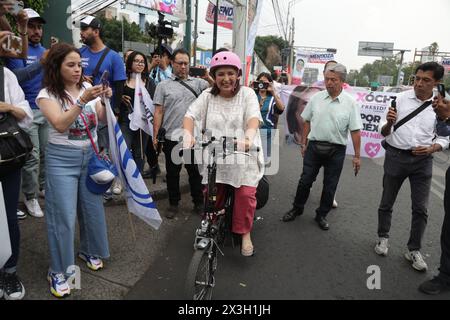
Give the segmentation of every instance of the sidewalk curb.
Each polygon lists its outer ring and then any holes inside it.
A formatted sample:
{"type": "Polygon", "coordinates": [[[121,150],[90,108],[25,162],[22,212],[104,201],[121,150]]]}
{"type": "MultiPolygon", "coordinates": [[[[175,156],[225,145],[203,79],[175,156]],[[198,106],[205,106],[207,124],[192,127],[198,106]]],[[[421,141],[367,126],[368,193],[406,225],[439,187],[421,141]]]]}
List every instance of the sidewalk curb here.
{"type": "MultiPolygon", "coordinates": [[[[117,206],[126,205],[126,199],[122,192],[122,194],[117,196],[114,195],[112,200],[107,200],[109,201],[104,202],[104,207],[117,206]]],[[[167,189],[161,189],[159,190],[151,191],[149,192],[151,196],[154,201],[167,199],[168,198],[168,194],[167,189]]],[[[185,183],[187,184],[180,184],[180,193],[183,194],[188,193],[190,189],[189,183],[185,183]]]]}

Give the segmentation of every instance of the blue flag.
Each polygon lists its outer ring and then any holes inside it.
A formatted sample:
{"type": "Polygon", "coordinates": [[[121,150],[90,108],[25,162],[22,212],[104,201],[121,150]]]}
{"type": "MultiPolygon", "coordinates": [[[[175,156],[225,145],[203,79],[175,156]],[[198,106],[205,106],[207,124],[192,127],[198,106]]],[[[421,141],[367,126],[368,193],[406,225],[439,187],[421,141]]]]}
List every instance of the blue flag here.
{"type": "Polygon", "coordinates": [[[136,164],[131,153],[128,148],[119,126],[113,113],[110,104],[109,99],[105,99],[109,136],[111,161],[114,163],[118,170],[122,185],[125,186],[127,203],[128,210],[157,230],[162,222],[160,215],[136,164]]]}

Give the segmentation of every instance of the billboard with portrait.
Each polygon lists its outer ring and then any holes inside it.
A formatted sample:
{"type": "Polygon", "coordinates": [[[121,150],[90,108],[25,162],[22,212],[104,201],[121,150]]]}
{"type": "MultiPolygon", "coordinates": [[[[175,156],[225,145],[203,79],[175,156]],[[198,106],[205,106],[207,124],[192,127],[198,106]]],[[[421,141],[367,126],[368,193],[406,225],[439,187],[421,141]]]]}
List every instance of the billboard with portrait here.
{"type": "Polygon", "coordinates": [[[172,15],[181,19],[186,16],[185,11],[185,5],[184,0],[128,0],[128,4],[135,5],[158,11],[164,14],[172,15]]]}

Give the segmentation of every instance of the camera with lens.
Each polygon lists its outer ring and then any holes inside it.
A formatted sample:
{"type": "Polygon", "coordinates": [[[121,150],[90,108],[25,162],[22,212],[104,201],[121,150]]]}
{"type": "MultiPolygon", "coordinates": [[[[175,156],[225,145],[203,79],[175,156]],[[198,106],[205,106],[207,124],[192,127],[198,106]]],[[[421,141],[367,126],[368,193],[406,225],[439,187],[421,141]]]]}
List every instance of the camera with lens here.
{"type": "Polygon", "coordinates": [[[253,82],[253,88],[256,90],[267,90],[269,86],[269,83],[264,82],[260,82],[256,81],[257,82],[253,82]]]}

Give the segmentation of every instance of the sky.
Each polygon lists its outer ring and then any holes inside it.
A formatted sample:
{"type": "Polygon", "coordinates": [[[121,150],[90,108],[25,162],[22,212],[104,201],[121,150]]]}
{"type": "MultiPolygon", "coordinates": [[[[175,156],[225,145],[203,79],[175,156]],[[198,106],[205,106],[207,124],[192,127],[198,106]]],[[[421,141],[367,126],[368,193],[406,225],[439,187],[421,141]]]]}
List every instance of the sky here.
{"type": "MultiPolygon", "coordinates": [[[[404,49],[412,51],[405,53],[405,62],[412,62],[415,49],[420,50],[434,42],[438,43],[441,52],[450,52],[450,0],[302,0],[298,0],[291,11],[295,18],[295,46],[337,48],[336,60],[346,65],[348,69],[359,69],[366,63],[370,63],[379,58],[358,56],[358,41],[383,42],[394,42],[394,49],[404,49]]],[[[272,5],[272,0],[265,0],[258,35],[281,35],[278,30],[272,5]]],[[[206,33],[199,35],[198,44],[210,48],[212,44],[213,25],[205,21],[208,0],[199,0],[199,30],[206,33]]],[[[219,27],[218,38],[218,48],[225,43],[232,43],[232,31],[219,27]]],[[[279,0],[281,11],[284,7],[284,20],[287,16],[288,0],[279,0]]]]}

